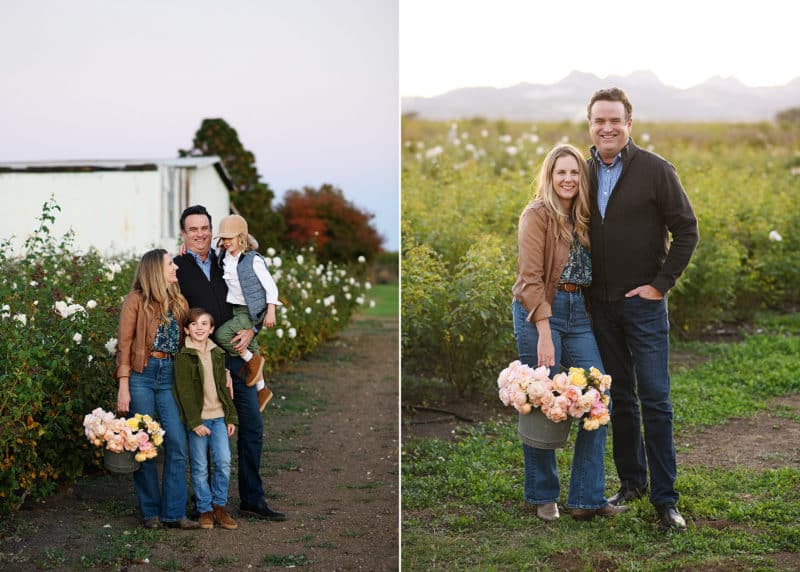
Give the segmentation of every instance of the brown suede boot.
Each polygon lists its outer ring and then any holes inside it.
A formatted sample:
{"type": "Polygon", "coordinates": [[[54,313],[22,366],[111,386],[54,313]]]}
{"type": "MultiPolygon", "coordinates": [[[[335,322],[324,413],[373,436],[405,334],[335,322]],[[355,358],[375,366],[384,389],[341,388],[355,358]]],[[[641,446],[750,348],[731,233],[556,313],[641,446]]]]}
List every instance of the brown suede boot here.
{"type": "Polygon", "coordinates": [[[254,354],[250,361],[246,362],[245,365],[247,373],[246,382],[245,381],[246,386],[250,387],[256,384],[263,374],[262,373],[263,367],[265,363],[263,358],[258,354],[254,354]]]}
{"type": "Polygon", "coordinates": [[[238,525],[234,519],[229,515],[225,506],[213,505],[213,515],[214,519],[221,527],[230,530],[238,529],[238,525]]]}
{"type": "Polygon", "coordinates": [[[201,529],[214,529],[214,516],[212,510],[207,512],[200,513],[198,520],[201,529]]]}
{"type": "Polygon", "coordinates": [[[269,388],[265,386],[265,387],[257,392],[258,395],[259,409],[262,412],[273,396],[273,392],[269,388]]]}

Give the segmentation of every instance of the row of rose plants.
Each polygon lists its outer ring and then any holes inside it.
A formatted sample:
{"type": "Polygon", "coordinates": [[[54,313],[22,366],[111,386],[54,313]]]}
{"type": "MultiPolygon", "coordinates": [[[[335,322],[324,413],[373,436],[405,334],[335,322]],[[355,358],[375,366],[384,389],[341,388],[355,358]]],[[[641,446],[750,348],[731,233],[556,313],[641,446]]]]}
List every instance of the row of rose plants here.
{"type": "MultiPolygon", "coordinates": [[[[590,144],[586,123],[525,123],[477,119],[437,122],[407,117],[402,122],[402,293],[404,375],[429,375],[448,380],[460,389],[488,387],[489,374],[516,353],[509,306],[516,265],[518,217],[534,193],[533,181],[546,152],[555,144],[566,141],[588,151],[590,144]],[[467,265],[474,269],[473,282],[486,286],[479,304],[458,285],[467,265]],[[468,331],[452,317],[465,313],[476,318],[468,331]],[[456,351],[465,359],[454,368],[446,357],[456,351]],[[480,251],[489,258],[482,265],[473,260],[480,251]],[[432,299],[423,297],[426,291],[433,293],[432,299]]],[[[727,322],[748,322],[759,310],[796,308],[800,300],[800,267],[795,263],[800,246],[800,211],[795,206],[800,199],[800,132],[773,124],[634,124],[632,134],[637,144],[663,156],[675,165],[700,221],[700,243],[687,271],[669,295],[670,319],[674,334],[692,339],[727,326],[727,322]]]]}
{"type": "MultiPolygon", "coordinates": [[[[7,512],[19,506],[26,496],[41,498],[53,492],[58,484],[68,483],[99,464],[100,454],[85,437],[83,423],[85,415],[100,407],[111,411],[116,402],[116,382],[113,375],[119,312],[123,296],[129,291],[137,261],[135,257],[106,258],[96,251],[74,254],[71,235],[54,237],[50,230],[60,208],[51,200],[44,205],[42,214],[19,252],[14,252],[7,240],[0,245],[0,334],[3,340],[0,376],[0,512],[7,512]]],[[[311,247],[295,253],[276,252],[269,247],[263,251],[280,290],[281,306],[276,327],[262,332],[258,338],[267,362],[266,374],[312,350],[344,326],[358,307],[372,305],[363,262],[353,261],[353,265],[318,264],[311,247]]]]}

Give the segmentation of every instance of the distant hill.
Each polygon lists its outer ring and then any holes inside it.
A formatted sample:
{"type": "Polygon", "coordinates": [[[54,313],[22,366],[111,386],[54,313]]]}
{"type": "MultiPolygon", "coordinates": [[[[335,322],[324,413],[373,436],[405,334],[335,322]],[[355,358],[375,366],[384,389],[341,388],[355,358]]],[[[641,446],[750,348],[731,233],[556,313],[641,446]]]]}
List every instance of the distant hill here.
{"type": "Polygon", "coordinates": [[[681,89],[665,85],[651,72],[639,71],[626,76],[611,76],[601,78],[589,73],[573,72],[557,83],[548,85],[523,83],[506,88],[471,87],[454,90],[435,97],[402,97],[401,102],[402,113],[415,113],[420,117],[439,120],[480,116],[491,119],[546,121],[580,121],[586,119],[586,107],[592,93],[598,89],[614,86],[624,89],[634,105],[634,119],[638,121],[691,121],[748,122],[774,119],[777,112],[794,107],[800,107],[800,76],[783,86],[751,88],[732,77],[714,77],[701,84],[685,89],[681,89]]]}

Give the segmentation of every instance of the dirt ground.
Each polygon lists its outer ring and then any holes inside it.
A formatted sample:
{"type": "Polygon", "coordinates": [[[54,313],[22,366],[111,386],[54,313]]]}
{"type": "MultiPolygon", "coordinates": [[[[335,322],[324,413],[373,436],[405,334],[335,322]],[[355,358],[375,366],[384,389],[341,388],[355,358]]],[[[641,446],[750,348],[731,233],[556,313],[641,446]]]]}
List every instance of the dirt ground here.
{"type": "Polygon", "coordinates": [[[6,570],[242,570],[266,568],[302,567],[313,570],[397,570],[399,545],[398,394],[398,322],[396,318],[357,317],[344,331],[309,356],[276,375],[270,384],[276,396],[265,410],[265,449],[262,458],[262,474],[270,506],[287,514],[286,522],[267,522],[239,516],[235,466],[231,480],[229,504],[239,530],[145,531],[139,525],[131,476],[100,475],[88,477],[41,503],[27,502],[12,523],[0,528],[0,569],[6,570]]]}

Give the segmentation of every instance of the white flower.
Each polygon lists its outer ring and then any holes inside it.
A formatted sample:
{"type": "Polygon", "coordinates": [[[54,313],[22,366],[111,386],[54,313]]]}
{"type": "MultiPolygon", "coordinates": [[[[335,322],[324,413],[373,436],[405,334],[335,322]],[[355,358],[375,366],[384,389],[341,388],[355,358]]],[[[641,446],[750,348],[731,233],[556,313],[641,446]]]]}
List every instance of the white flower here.
{"type": "Polygon", "coordinates": [[[94,359],[92,355],[89,355],[88,358],[88,363],[91,363],[93,360],[94,359]]]}
{"type": "Polygon", "coordinates": [[[769,240],[774,241],[782,241],[782,237],[777,231],[773,230],[769,232],[769,240]]]}
{"type": "Polygon", "coordinates": [[[305,313],[307,314],[311,314],[312,312],[312,311],[311,307],[306,307],[305,309],[305,313]]]}
{"type": "Polygon", "coordinates": [[[427,159],[433,159],[437,157],[443,152],[443,148],[440,146],[436,146],[432,148],[427,150],[426,149],[425,156],[427,159]]]}
{"type": "Polygon", "coordinates": [[[64,319],[78,312],[87,313],[84,307],[78,304],[72,304],[71,298],[67,298],[67,302],[61,301],[56,301],[53,307],[58,314],[64,319]]]}
{"type": "Polygon", "coordinates": [[[514,156],[518,153],[518,149],[514,146],[507,146],[505,150],[508,155],[513,157],[514,156]]]}
{"type": "Polygon", "coordinates": [[[366,258],[362,255],[360,255],[357,260],[358,260],[359,263],[364,263],[366,262],[366,258]]]}
{"type": "Polygon", "coordinates": [[[336,308],[335,307],[331,309],[331,314],[335,316],[338,313],[336,308]]]}
{"type": "Polygon", "coordinates": [[[645,132],[645,133],[642,134],[641,138],[643,143],[648,143],[650,140],[650,134],[645,132]]]}
{"type": "Polygon", "coordinates": [[[290,339],[292,339],[296,338],[297,334],[297,332],[295,328],[289,328],[288,335],[290,339]]]}
{"type": "Polygon", "coordinates": [[[357,304],[362,305],[364,305],[363,304],[365,300],[363,296],[358,296],[356,299],[357,304]]]}
{"type": "Polygon", "coordinates": [[[275,256],[276,252],[274,248],[270,247],[266,250],[267,255],[270,257],[271,257],[275,256]]]}
{"type": "Polygon", "coordinates": [[[364,283],[364,288],[368,290],[372,288],[372,286],[370,282],[368,281],[364,283]]]}
{"type": "Polygon", "coordinates": [[[348,291],[346,294],[345,292],[345,297],[348,301],[349,300],[353,297],[352,296],[348,291]]]}
{"type": "Polygon", "coordinates": [[[279,329],[276,329],[275,333],[278,338],[282,338],[284,334],[284,330],[281,328],[277,328],[279,329]]]}
{"type": "Polygon", "coordinates": [[[30,282],[30,286],[32,287],[34,287],[38,286],[38,282],[37,282],[33,280],[30,282]]]}
{"type": "Polygon", "coordinates": [[[499,142],[506,144],[510,143],[512,139],[510,135],[506,134],[502,135],[501,134],[498,138],[499,142]]]}
{"type": "Polygon", "coordinates": [[[370,300],[369,305],[370,308],[374,308],[376,305],[376,304],[375,300],[370,300]]]}
{"type": "Polygon", "coordinates": [[[274,266],[277,268],[280,268],[282,264],[282,261],[280,257],[274,257],[272,261],[274,266]]]}
{"type": "Polygon", "coordinates": [[[25,314],[20,313],[13,315],[12,319],[18,321],[24,326],[27,324],[27,318],[25,314]]]}
{"type": "Polygon", "coordinates": [[[113,357],[116,353],[116,348],[118,340],[115,338],[111,338],[105,345],[105,347],[108,352],[113,357]]]}
{"type": "Polygon", "coordinates": [[[97,305],[97,303],[94,299],[90,300],[86,303],[86,307],[90,309],[94,309],[97,305]]]}
{"type": "Polygon", "coordinates": [[[302,254],[300,254],[296,256],[296,259],[297,263],[302,265],[304,262],[304,258],[302,254]]]}
{"type": "Polygon", "coordinates": [[[82,340],[82,335],[79,333],[75,333],[72,339],[79,346],[82,340]]]}

